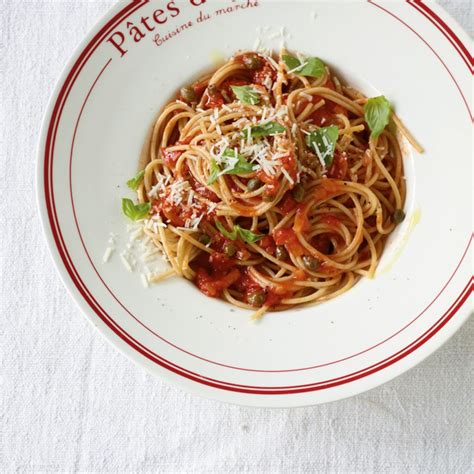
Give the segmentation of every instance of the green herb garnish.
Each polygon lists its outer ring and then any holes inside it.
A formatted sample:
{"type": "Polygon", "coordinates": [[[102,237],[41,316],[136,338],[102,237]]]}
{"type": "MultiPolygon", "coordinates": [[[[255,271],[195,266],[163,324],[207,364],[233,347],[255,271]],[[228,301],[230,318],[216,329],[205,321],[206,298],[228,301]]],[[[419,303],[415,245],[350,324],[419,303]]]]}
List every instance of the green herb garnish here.
{"type": "Polygon", "coordinates": [[[286,131],[285,127],[276,122],[269,122],[265,124],[253,126],[245,130],[242,134],[243,138],[248,138],[249,132],[252,137],[258,137],[271,136],[282,133],[286,131]]]}
{"type": "Polygon", "coordinates": [[[251,105],[255,105],[259,104],[260,100],[260,95],[253,87],[249,86],[231,86],[231,88],[237,98],[244,104],[251,105]]]}
{"type": "Polygon", "coordinates": [[[226,149],[222,155],[222,164],[224,167],[222,170],[218,163],[213,158],[211,161],[211,173],[208,182],[209,185],[213,184],[217,179],[220,173],[225,174],[232,174],[236,175],[243,174],[248,174],[253,172],[254,165],[250,163],[241,155],[234,150],[230,149],[226,149]]]}
{"type": "Polygon", "coordinates": [[[216,159],[211,159],[210,165],[211,171],[208,181],[208,185],[210,185],[214,183],[218,178],[219,172],[220,174],[220,170],[219,166],[215,160],[216,159]]]}
{"type": "Polygon", "coordinates": [[[324,75],[326,68],[325,63],[321,59],[314,57],[309,58],[302,62],[296,57],[291,55],[283,55],[282,58],[288,70],[298,75],[302,76],[318,78],[324,75]]]}
{"type": "Polygon", "coordinates": [[[383,96],[368,99],[364,107],[365,119],[371,131],[371,137],[376,138],[380,135],[388,124],[392,110],[390,102],[383,96]]]}
{"type": "Polygon", "coordinates": [[[122,198],[122,210],[125,215],[132,220],[135,221],[143,219],[148,216],[151,208],[151,203],[134,204],[133,200],[126,198],[122,198]]]}
{"type": "Polygon", "coordinates": [[[135,190],[137,190],[140,184],[143,179],[145,172],[145,170],[140,170],[134,177],[127,181],[127,185],[130,189],[135,190]]]}
{"type": "Polygon", "coordinates": [[[310,133],[306,138],[307,145],[315,151],[320,161],[324,162],[327,168],[331,166],[333,161],[336,143],[338,139],[338,127],[333,125],[332,126],[320,128],[310,133]]]}
{"type": "Polygon", "coordinates": [[[215,224],[217,228],[223,235],[231,240],[235,241],[239,237],[244,241],[248,243],[254,243],[260,240],[264,236],[253,233],[249,230],[241,228],[239,225],[234,225],[233,230],[229,231],[225,228],[221,222],[217,221],[216,220],[215,224]]]}

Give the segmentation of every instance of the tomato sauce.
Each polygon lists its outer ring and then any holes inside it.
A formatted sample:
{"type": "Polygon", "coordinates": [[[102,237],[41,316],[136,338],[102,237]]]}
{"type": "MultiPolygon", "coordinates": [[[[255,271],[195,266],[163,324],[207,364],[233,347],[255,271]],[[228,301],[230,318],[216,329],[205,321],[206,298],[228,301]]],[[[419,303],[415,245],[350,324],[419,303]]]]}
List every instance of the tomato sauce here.
{"type": "Polygon", "coordinates": [[[229,176],[224,176],[224,178],[228,187],[235,193],[242,193],[243,191],[233,179],[229,176]]]}
{"type": "Polygon", "coordinates": [[[259,69],[253,73],[252,82],[259,85],[264,86],[268,79],[266,78],[270,77],[273,84],[276,80],[277,74],[275,70],[266,62],[263,67],[263,68],[259,69]]]}
{"type": "Polygon", "coordinates": [[[272,307],[279,305],[281,301],[282,297],[276,293],[271,289],[265,289],[260,285],[252,278],[247,270],[242,272],[240,279],[234,284],[236,290],[243,294],[247,303],[251,294],[258,293],[265,293],[266,295],[264,303],[265,306],[272,307]]]}
{"type": "Polygon", "coordinates": [[[208,96],[204,106],[205,109],[209,109],[221,107],[224,103],[225,102],[223,97],[221,93],[217,91],[212,94],[208,94],[208,96]]]}
{"type": "Polygon", "coordinates": [[[284,245],[289,252],[296,256],[305,255],[306,251],[300,243],[294,230],[290,228],[277,229],[279,230],[274,231],[273,235],[276,245],[284,245]]]}
{"type": "Polygon", "coordinates": [[[162,152],[162,158],[167,167],[173,170],[175,166],[180,157],[183,153],[183,151],[171,151],[163,147],[162,152]]]}
{"type": "Polygon", "coordinates": [[[187,219],[191,218],[192,214],[192,210],[188,208],[185,208],[175,205],[165,200],[161,202],[161,213],[164,217],[166,221],[170,223],[174,226],[181,227],[185,225],[187,219]]]}
{"type": "Polygon", "coordinates": [[[258,243],[260,247],[261,247],[268,253],[272,255],[274,255],[276,250],[276,247],[275,242],[272,236],[266,235],[268,236],[263,237],[258,243]]]}
{"type": "MultiPolygon", "coordinates": [[[[293,154],[289,154],[289,155],[281,158],[280,160],[282,163],[283,168],[286,170],[294,182],[296,183],[297,179],[297,162],[294,155],[293,154]]],[[[294,185],[289,186],[292,188],[294,185]]]]}
{"type": "Polygon", "coordinates": [[[314,189],[313,194],[317,201],[321,201],[326,200],[341,194],[344,192],[344,188],[338,181],[331,179],[323,179],[320,184],[314,189]]]}
{"type": "Polygon", "coordinates": [[[200,100],[205,91],[207,87],[207,82],[198,82],[192,86],[195,94],[198,99],[200,100]]]}
{"type": "Polygon", "coordinates": [[[201,291],[208,296],[213,297],[217,297],[221,295],[223,290],[228,288],[240,278],[240,274],[239,269],[235,268],[225,275],[212,275],[203,267],[199,267],[196,272],[196,278],[195,280],[196,284],[201,291]]]}
{"type": "Polygon", "coordinates": [[[264,290],[250,275],[248,269],[246,269],[241,271],[240,278],[236,282],[234,286],[235,289],[247,297],[251,294],[257,292],[263,292],[264,290]]]}
{"type": "Polygon", "coordinates": [[[341,222],[340,219],[333,214],[329,213],[325,214],[322,214],[319,218],[319,222],[324,223],[333,228],[338,228],[341,222]]]}
{"type": "Polygon", "coordinates": [[[193,175],[189,172],[186,174],[186,178],[190,184],[193,190],[205,198],[213,202],[219,202],[220,198],[212,191],[195,179],[193,175]]]}
{"type": "Polygon", "coordinates": [[[327,176],[331,178],[342,180],[346,177],[348,170],[348,163],[347,154],[336,151],[334,157],[333,162],[330,168],[329,168],[327,176]]]}
{"type": "Polygon", "coordinates": [[[291,211],[297,207],[297,203],[294,199],[291,193],[292,192],[286,192],[283,197],[278,206],[282,213],[286,215],[290,213],[291,211]]]}

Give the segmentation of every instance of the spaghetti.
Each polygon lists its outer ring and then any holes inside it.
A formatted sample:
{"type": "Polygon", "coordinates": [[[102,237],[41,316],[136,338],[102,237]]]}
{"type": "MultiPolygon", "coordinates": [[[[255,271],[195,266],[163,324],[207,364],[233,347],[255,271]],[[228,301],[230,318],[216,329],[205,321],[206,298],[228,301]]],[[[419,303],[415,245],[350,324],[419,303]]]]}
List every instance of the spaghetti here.
{"type": "Polygon", "coordinates": [[[402,156],[393,121],[416,149],[422,150],[393,114],[385,98],[368,99],[354,89],[341,83],[318,58],[304,58],[283,51],[279,57],[253,52],[239,53],[212,74],[181,90],[180,96],[165,107],[154,126],[145,169],[135,179],[139,205],[131,204],[135,219],[142,219],[144,232],[163,253],[171,268],[165,274],[152,276],[151,281],[157,282],[172,275],[178,275],[192,281],[208,296],[221,298],[236,306],[256,310],[255,318],[270,310],[278,310],[334,298],[350,289],[361,276],[373,277],[388,236],[402,220],[406,193],[402,156]]]}

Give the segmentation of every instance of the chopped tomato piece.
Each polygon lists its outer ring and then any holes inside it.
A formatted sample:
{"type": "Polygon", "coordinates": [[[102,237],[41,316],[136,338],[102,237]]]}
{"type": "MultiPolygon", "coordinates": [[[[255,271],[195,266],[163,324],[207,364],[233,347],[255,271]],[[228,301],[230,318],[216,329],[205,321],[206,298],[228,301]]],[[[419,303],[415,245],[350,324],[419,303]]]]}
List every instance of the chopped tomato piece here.
{"type": "Polygon", "coordinates": [[[272,236],[267,235],[260,240],[259,245],[268,253],[274,256],[276,248],[274,240],[272,236]]]}
{"type": "Polygon", "coordinates": [[[215,92],[214,94],[210,95],[208,95],[204,108],[208,109],[220,107],[224,104],[224,99],[221,93],[219,92],[215,92]]]}
{"type": "Polygon", "coordinates": [[[191,218],[192,212],[190,209],[186,209],[182,207],[176,206],[172,204],[165,200],[166,201],[162,201],[161,210],[167,222],[168,220],[172,225],[180,227],[184,226],[187,219],[191,218]]]}
{"type": "Polygon", "coordinates": [[[206,269],[202,267],[198,267],[196,274],[196,284],[201,291],[208,296],[212,297],[216,297],[220,296],[223,290],[228,288],[240,278],[240,271],[235,268],[225,275],[221,276],[211,276],[206,269]]]}
{"type": "Polygon", "coordinates": [[[183,151],[169,151],[168,149],[164,148],[162,150],[162,154],[163,160],[167,167],[172,169],[175,167],[176,163],[180,157],[183,153],[183,151]]]}
{"type": "Polygon", "coordinates": [[[321,201],[329,199],[343,193],[343,187],[338,181],[331,179],[322,179],[321,184],[314,189],[314,196],[317,201],[321,201]]]}

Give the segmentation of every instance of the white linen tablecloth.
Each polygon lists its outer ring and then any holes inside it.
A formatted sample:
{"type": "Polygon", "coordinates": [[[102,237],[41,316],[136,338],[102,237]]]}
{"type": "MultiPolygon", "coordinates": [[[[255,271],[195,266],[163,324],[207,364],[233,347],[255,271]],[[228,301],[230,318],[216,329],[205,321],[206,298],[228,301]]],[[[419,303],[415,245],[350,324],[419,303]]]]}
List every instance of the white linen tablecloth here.
{"type": "MultiPolygon", "coordinates": [[[[35,149],[42,117],[55,81],[76,45],[114,1],[40,1],[2,0],[0,18],[0,324],[0,472],[185,472],[208,473],[390,472],[473,473],[473,360],[474,322],[473,318],[437,353],[412,370],[392,382],[360,396],[327,405],[291,410],[252,409],[230,406],[192,396],[151,377],[107,344],[84,318],[64,288],[54,268],[41,231],[35,200],[35,149]]],[[[451,0],[442,2],[472,36],[472,1],[451,0]]]]}

